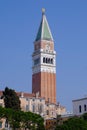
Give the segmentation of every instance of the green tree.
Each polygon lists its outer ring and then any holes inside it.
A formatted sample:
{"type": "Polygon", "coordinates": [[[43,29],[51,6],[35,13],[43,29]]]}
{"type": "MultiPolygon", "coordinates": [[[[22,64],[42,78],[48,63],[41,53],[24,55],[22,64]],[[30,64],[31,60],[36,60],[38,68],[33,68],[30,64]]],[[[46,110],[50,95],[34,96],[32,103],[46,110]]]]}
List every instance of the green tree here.
{"type": "Polygon", "coordinates": [[[84,113],[82,116],[85,121],[87,121],[87,113],[84,113]]]}
{"type": "Polygon", "coordinates": [[[6,123],[10,125],[11,128],[13,128],[13,130],[17,129],[15,128],[20,128],[21,119],[20,118],[20,111],[16,111],[10,108],[6,108],[0,107],[0,119],[4,118],[5,120],[6,118],[6,123]]]}
{"type": "Polygon", "coordinates": [[[7,108],[11,108],[15,110],[20,110],[21,109],[20,106],[20,102],[19,98],[14,90],[10,89],[9,89],[7,86],[3,92],[3,94],[2,98],[4,98],[5,107],[7,108]]]}
{"type": "Polygon", "coordinates": [[[39,115],[31,112],[22,112],[21,115],[21,123],[23,128],[31,130],[44,130],[44,122],[43,118],[39,115]]]}
{"type": "Polygon", "coordinates": [[[42,130],[46,129],[44,127],[44,122],[43,118],[39,115],[31,112],[25,112],[21,111],[20,106],[20,102],[19,98],[14,90],[10,89],[7,86],[3,92],[3,94],[2,98],[4,99],[5,107],[6,108],[1,108],[0,113],[0,117],[3,118],[3,116],[6,120],[8,124],[9,123],[11,128],[13,128],[13,130],[21,128],[32,130],[42,130]]]}
{"type": "Polygon", "coordinates": [[[87,121],[86,121],[81,117],[74,117],[72,118],[71,118],[66,121],[64,121],[62,125],[58,125],[55,130],[87,130],[87,121]]]}
{"type": "Polygon", "coordinates": [[[62,122],[62,120],[61,115],[57,115],[56,122],[57,120],[57,124],[61,124],[62,122]]]}
{"type": "Polygon", "coordinates": [[[0,119],[4,118],[5,116],[5,108],[2,108],[0,105],[0,119]]]}
{"type": "Polygon", "coordinates": [[[4,108],[0,107],[0,119],[4,118],[4,120],[5,118],[7,122],[13,130],[19,129],[18,130],[20,129],[18,128],[22,128],[26,130],[26,129],[31,130],[45,130],[44,125],[44,121],[42,117],[40,115],[32,113],[33,112],[29,112],[19,111],[21,110],[17,111],[10,108],[4,108]]]}

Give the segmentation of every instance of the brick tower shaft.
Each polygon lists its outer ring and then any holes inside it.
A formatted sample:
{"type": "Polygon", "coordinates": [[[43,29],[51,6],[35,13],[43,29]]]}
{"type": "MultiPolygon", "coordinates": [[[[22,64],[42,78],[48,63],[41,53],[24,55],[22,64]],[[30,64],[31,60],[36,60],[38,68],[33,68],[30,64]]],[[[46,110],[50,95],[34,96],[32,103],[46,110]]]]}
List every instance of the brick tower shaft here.
{"type": "Polygon", "coordinates": [[[32,59],[33,63],[32,68],[32,93],[36,93],[39,92],[39,96],[44,97],[45,97],[46,101],[48,101],[48,100],[52,103],[56,103],[56,52],[54,50],[54,44],[53,39],[48,23],[44,12],[42,12],[42,18],[38,32],[34,43],[34,51],[32,55],[32,59]]]}

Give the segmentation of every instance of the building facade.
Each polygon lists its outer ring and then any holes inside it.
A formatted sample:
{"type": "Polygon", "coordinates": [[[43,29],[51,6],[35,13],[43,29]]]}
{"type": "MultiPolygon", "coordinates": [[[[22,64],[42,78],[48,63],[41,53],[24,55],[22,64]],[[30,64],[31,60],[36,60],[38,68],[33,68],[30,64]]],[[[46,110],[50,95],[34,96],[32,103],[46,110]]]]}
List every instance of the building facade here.
{"type": "MultiPolygon", "coordinates": [[[[36,96],[35,94],[26,93],[22,92],[17,92],[18,97],[19,95],[20,102],[21,110],[26,112],[29,111],[34,112],[32,113],[40,114],[45,120],[50,119],[56,118],[58,114],[59,115],[60,115],[66,112],[66,111],[65,107],[61,106],[62,105],[51,103],[52,102],[47,102],[46,103],[45,98],[39,97],[37,92],[36,96]]],[[[9,124],[7,127],[5,119],[0,119],[0,130],[3,128],[7,128],[8,127],[9,129],[9,124]]],[[[4,100],[0,98],[0,102],[0,106],[4,107],[4,100]]],[[[2,96],[2,91],[0,91],[0,97],[2,96]]]]}
{"type": "Polygon", "coordinates": [[[38,91],[39,95],[39,96],[44,97],[46,101],[50,100],[52,104],[53,103],[56,103],[56,53],[54,49],[54,43],[53,39],[48,23],[45,15],[45,11],[43,9],[42,13],[42,17],[39,29],[34,43],[34,51],[32,55],[33,64],[32,69],[32,93],[37,93],[38,91]]]}
{"type": "Polygon", "coordinates": [[[73,105],[73,115],[78,115],[79,116],[85,113],[87,113],[87,97],[79,99],[77,99],[72,101],[73,105]]]}

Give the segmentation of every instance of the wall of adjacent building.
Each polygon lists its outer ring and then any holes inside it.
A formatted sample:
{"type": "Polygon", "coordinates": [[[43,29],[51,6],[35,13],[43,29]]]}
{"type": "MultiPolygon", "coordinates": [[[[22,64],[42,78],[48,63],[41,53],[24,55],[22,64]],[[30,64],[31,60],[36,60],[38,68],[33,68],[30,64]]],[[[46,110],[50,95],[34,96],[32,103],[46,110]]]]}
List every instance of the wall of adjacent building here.
{"type": "Polygon", "coordinates": [[[22,97],[21,99],[20,97],[21,105],[21,109],[24,111],[29,111],[39,114],[43,114],[45,111],[45,99],[41,98],[37,98],[33,97],[34,98],[28,98],[22,97]]]}
{"type": "MultiPolygon", "coordinates": [[[[27,112],[25,111],[30,111],[34,113],[40,114],[45,120],[48,119],[52,118],[56,118],[57,115],[60,115],[66,112],[66,111],[65,107],[62,107],[62,106],[51,103],[50,104],[50,100],[48,103],[46,103],[45,98],[43,98],[36,96],[29,96],[29,93],[27,97],[26,95],[25,97],[26,93],[21,93],[19,97],[21,104],[20,103],[21,107],[21,110],[27,112]]],[[[5,128],[5,120],[2,119],[0,120],[1,126],[0,130],[3,128],[5,128]]],[[[4,100],[2,99],[0,99],[0,104],[3,108],[4,106],[4,100]]]]}
{"type": "Polygon", "coordinates": [[[87,98],[81,98],[83,99],[74,100],[72,101],[73,105],[73,114],[76,115],[83,115],[81,114],[87,113],[87,98]]]}

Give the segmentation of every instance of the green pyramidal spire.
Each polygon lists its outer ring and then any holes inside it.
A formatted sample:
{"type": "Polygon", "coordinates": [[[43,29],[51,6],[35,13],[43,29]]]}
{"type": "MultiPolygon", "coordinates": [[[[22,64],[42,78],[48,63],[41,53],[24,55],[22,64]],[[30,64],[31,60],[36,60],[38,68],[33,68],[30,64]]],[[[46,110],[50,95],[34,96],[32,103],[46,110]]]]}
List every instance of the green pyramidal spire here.
{"type": "Polygon", "coordinates": [[[54,41],[53,40],[53,38],[48,24],[45,14],[45,9],[42,9],[42,18],[39,28],[35,41],[42,40],[54,41]]]}

